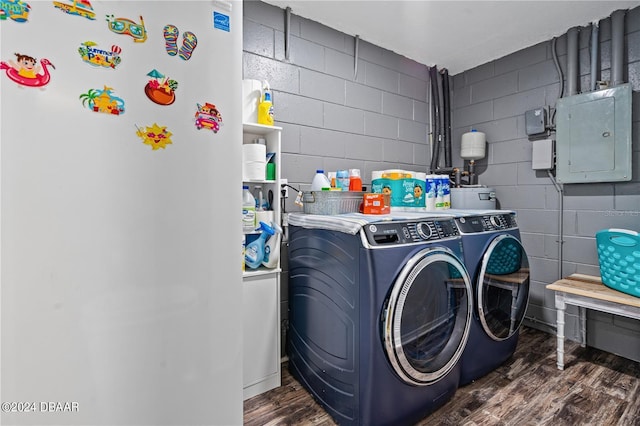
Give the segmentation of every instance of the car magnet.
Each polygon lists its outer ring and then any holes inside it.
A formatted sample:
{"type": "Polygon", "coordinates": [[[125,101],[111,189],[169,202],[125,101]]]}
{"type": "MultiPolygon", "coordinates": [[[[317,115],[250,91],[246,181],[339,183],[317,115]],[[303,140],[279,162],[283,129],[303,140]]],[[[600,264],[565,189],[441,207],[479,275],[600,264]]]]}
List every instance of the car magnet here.
{"type": "Polygon", "coordinates": [[[203,104],[205,105],[197,104],[198,111],[195,114],[195,126],[199,129],[205,128],[211,130],[215,133],[217,133],[222,123],[222,118],[220,113],[214,104],[208,103],[203,104]]]}

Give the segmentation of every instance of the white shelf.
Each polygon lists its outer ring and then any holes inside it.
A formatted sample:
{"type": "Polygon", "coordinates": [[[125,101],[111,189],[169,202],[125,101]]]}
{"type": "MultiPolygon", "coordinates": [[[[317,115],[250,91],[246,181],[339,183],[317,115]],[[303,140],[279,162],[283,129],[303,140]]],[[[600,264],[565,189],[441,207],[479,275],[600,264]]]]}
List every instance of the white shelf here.
{"type": "MultiPolygon", "coordinates": [[[[280,340],[280,279],[281,269],[279,260],[275,268],[266,268],[262,266],[256,269],[245,268],[243,275],[243,343],[244,347],[243,372],[243,397],[247,399],[281,385],[280,340]]],[[[275,180],[244,180],[242,184],[249,185],[251,191],[258,185],[262,186],[262,191],[265,196],[271,189],[273,196],[272,208],[275,222],[281,226],[281,195],[280,186],[281,146],[281,127],[249,123],[243,123],[243,143],[252,143],[256,137],[264,138],[267,152],[276,153],[271,161],[275,163],[275,180]]],[[[245,233],[245,237],[258,235],[260,231],[245,233]]]]}

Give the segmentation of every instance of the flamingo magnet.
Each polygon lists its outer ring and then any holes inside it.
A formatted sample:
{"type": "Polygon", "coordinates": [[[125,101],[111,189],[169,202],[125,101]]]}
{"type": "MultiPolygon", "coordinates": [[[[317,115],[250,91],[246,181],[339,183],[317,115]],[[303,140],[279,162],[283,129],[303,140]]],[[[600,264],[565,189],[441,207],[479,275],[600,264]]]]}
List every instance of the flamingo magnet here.
{"type": "Polygon", "coordinates": [[[47,67],[49,66],[55,69],[55,66],[47,59],[41,59],[38,65],[36,58],[23,54],[15,53],[16,58],[16,62],[12,61],[0,62],[0,70],[6,70],[6,73],[9,78],[19,84],[31,87],[39,87],[47,85],[50,81],[50,75],[47,67]]]}

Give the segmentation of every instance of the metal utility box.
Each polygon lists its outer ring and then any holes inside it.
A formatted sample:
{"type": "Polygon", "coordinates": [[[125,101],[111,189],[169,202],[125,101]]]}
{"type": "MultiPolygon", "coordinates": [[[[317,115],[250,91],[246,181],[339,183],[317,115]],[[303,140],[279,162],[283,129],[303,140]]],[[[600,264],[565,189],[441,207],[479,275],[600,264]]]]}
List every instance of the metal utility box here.
{"type": "Polygon", "coordinates": [[[631,85],[627,83],[615,87],[559,99],[556,108],[556,153],[557,181],[563,183],[609,182],[632,180],[632,141],[631,137],[632,119],[631,115],[632,95],[631,85]]]}

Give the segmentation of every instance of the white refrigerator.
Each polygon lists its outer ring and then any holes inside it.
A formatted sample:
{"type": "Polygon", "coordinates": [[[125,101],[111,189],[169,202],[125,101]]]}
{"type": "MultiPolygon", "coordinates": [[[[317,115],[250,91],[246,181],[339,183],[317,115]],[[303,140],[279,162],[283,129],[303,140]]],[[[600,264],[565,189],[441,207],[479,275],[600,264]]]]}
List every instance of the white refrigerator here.
{"type": "Polygon", "coordinates": [[[4,0],[0,2],[0,327],[0,425],[242,425],[242,340],[241,157],[242,1],[36,1],[4,0]]]}

